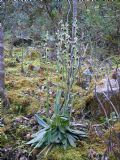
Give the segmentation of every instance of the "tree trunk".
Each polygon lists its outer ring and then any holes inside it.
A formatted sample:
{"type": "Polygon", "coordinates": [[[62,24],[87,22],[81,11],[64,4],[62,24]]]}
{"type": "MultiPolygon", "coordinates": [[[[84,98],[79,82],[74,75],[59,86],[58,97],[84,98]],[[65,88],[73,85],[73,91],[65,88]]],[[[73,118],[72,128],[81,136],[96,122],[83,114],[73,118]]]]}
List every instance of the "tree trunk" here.
{"type": "Polygon", "coordinates": [[[5,107],[9,105],[9,103],[7,102],[9,102],[5,93],[5,72],[4,57],[4,51],[3,36],[4,36],[3,33],[3,29],[1,23],[0,24],[0,97],[2,100],[3,104],[5,107]]]}

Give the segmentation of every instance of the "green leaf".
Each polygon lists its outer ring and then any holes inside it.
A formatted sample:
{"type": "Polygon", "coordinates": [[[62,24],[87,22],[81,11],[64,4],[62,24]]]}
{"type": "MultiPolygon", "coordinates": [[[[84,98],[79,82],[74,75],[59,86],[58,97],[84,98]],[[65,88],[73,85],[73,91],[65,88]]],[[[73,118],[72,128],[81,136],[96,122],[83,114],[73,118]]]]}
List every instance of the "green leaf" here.
{"type": "Polygon", "coordinates": [[[38,148],[42,146],[45,141],[45,138],[44,138],[40,140],[38,144],[37,142],[37,145],[33,148],[38,148]]]}
{"type": "Polygon", "coordinates": [[[63,133],[65,133],[65,128],[64,128],[60,126],[58,127],[60,132],[63,133]]]}
{"type": "Polygon", "coordinates": [[[87,137],[87,136],[86,132],[78,130],[74,130],[69,128],[68,131],[76,135],[81,136],[87,137]]]}
{"type": "Polygon", "coordinates": [[[35,117],[37,121],[39,124],[40,125],[43,127],[48,127],[48,124],[41,118],[36,114],[35,113],[35,117]]]}
{"type": "Polygon", "coordinates": [[[67,140],[66,138],[62,140],[63,148],[66,149],[68,145],[67,140]]]}
{"type": "Polygon", "coordinates": [[[46,133],[46,131],[43,131],[38,134],[37,135],[37,136],[28,142],[26,143],[28,144],[37,143],[35,142],[41,141],[44,136],[46,133]]]}
{"type": "Polygon", "coordinates": [[[55,132],[51,134],[51,143],[54,143],[58,141],[58,131],[55,131],[55,132]]]}
{"type": "Polygon", "coordinates": [[[76,147],[75,141],[77,140],[72,136],[73,135],[67,134],[67,137],[69,142],[71,146],[76,147]]]}
{"type": "Polygon", "coordinates": [[[60,103],[61,93],[63,92],[59,91],[58,91],[56,95],[56,99],[54,105],[54,113],[57,114],[55,115],[60,114],[60,107],[61,109],[60,103]]]}
{"type": "Polygon", "coordinates": [[[47,128],[42,129],[39,131],[31,135],[32,138],[37,137],[35,136],[39,135],[39,133],[40,133],[47,130],[49,127],[45,127],[47,128]]]}

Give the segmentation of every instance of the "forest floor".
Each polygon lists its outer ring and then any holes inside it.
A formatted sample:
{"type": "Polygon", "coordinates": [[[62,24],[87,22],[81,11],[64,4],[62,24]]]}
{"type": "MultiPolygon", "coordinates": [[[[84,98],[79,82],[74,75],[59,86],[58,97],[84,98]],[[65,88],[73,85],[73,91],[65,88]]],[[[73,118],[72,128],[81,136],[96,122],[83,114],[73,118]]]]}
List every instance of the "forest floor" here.
{"type": "MultiPolygon", "coordinates": [[[[9,50],[6,45],[5,50],[5,59],[6,73],[5,84],[8,98],[10,102],[10,108],[1,109],[2,113],[1,125],[0,130],[1,135],[0,154],[0,160],[32,160],[37,159],[36,156],[39,152],[39,150],[35,150],[30,154],[32,147],[26,144],[31,138],[31,134],[35,132],[39,129],[38,125],[34,118],[34,114],[38,113],[45,117],[46,113],[46,108],[49,107],[49,117],[53,112],[53,107],[56,91],[59,89],[65,90],[66,86],[65,82],[61,79],[62,73],[61,74],[56,71],[57,65],[55,61],[50,62],[46,62],[37,52],[37,50],[32,50],[31,54],[29,54],[24,57],[24,62],[22,59],[22,54],[24,51],[24,49],[18,48],[14,48],[13,53],[13,57],[9,57],[9,50]]],[[[59,147],[53,148],[53,150],[49,153],[47,157],[38,159],[55,160],[87,160],[93,156],[93,160],[97,160],[97,157],[102,157],[103,153],[107,153],[109,149],[109,141],[111,128],[103,128],[102,131],[101,136],[96,133],[94,126],[101,123],[105,122],[103,115],[96,119],[90,115],[90,117],[85,119],[84,122],[89,124],[88,135],[89,133],[89,138],[83,141],[78,141],[77,148],[69,148],[65,150],[59,147]]],[[[89,91],[82,88],[76,82],[73,86],[71,92],[76,95],[73,103],[72,114],[76,122],[81,122],[81,112],[92,99],[93,101],[93,94],[92,90],[93,86],[92,82],[89,91]],[[76,93],[80,93],[78,97],[76,93]]],[[[112,126],[117,134],[120,134],[120,122],[117,122],[112,126]]],[[[115,158],[113,153],[111,150],[110,160],[114,160],[115,158]]],[[[117,141],[115,140],[113,135],[113,142],[117,141]]],[[[116,149],[115,147],[115,152],[117,152],[116,149]]],[[[118,152],[120,156],[120,152],[118,151],[118,152]]]]}

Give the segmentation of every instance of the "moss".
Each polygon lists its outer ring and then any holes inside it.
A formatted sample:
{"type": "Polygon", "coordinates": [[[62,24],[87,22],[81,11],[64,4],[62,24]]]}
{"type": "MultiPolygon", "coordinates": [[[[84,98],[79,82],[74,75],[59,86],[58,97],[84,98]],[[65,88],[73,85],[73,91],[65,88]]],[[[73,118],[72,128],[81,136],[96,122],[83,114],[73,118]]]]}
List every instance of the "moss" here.
{"type": "Polygon", "coordinates": [[[91,100],[92,98],[93,100],[93,95],[94,94],[90,93],[86,95],[76,96],[73,102],[73,107],[76,109],[80,109],[85,107],[91,100]]]}
{"type": "Polygon", "coordinates": [[[13,51],[14,55],[16,52],[17,54],[22,52],[24,49],[20,47],[21,48],[15,47],[14,46],[13,51]]]}
{"type": "Polygon", "coordinates": [[[40,66],[44,67],[45,65],[44,63],[42,66],[39,59],[36,59],[31,61],[32,65],[36,66],[40,66]]]}
{"type": "Polygon", "coordinates": [[[28,97],[30,96],[26,97],[28,96],[24,97],[20,97],[22,98],[18,97],[13,102],[13,98],[12,101],[9,101],[12,103],[11,108],[11,112],[17,114],[33,114],[37,112],[40,108],[40,102],[34,98],[32,97],[28,97]]]}
{"type": "Polygon", "coordinates": [[[29,126],[19,125],[19,126],[16,130],[16,133],[15,134],[17,138],[21,138],[20,137],[23,139],[26,134],[27,133],[31,130],[27,127],[29,126]]]}
{"type": "Polygon", "coordinates": [[[15,82],[15,87],[14,85],[15,88],[13,89],[20,89],[21,87],[24,88],[22,87],[28,88],[26,87],[33,88],[35,87],[36,80],[35,82],[33,79],[21,77],[20,78],[19,80],[15,82]]]}
{"type": "Polygon", "coordinates": [[[50,152],[46,158],[46,160],[74,160],[72,159],[77,160],[87,160],[87,156],[86,149],[84,147],[78,148],[79,147],[75,148],[70,148],[66,150],[65,150],[61,148],[57,148],[59,147],[55,148],[50,152]]]}
{"type": "Polygon", "coordinates": [[[15,60],[12,58],[5,58],[5,66],[8,67],[16,67],[16,60],[15,60]]]}
{"type": "Polygon", "coordinates": [[[15,129],[12,128],[11,123],[7,124],[3,127],[1,128],[0,129],[0,143],[1,141],[0,146],[3,147],[10,145],[13,145],[15,142],[15,138],[17,137],[14,136],[15,132],[15,129]]]}
{"type": "Polygon", "coordinates": [[[6,144],[8,143],[8,139],[7,135],[3,132],[2,134],[0,131],[0,147],[2,147],[6,144]]]}
{"type": "Polygon", "coordinates": [[[82,92],[82,88],[77,86],[78,85],[73,85],[72,88],[72,92],[75,93],[75,92],[80,93],[82,92]]]}
{"type": "Polygon", "coordinates": [[[25,59],[26,57],[26,60],[33,60],[41,58],[40,57],[40,53],[39,52],[36,48],[30,47],[29,46],[28,50],[24,56],[25,59]]]}
{"type": "Polygon", "coordinates": [[[85,107],[86,103],[84,98],[82,98],[78,97],[80,98],[75,98],[73,103],[73,107],[76,109],[80,109],[84,107],[85,107]]]}
{"type": "Polygon", "coordinates": [[[19,92],[15,90],[13,91],[9,91],[8,94],[9,101],[13,104],[25,106],[28,106],[30,102],[29,98],[30,100],[30,98],[26,96],[23,96],[21,92],[20,94],[19,92]]]}
{"type": "Polygon", "coordinates": [[[40,110],[41,103],[37,100],[34,98],[33,98],[30,104],[27,108],[27,114],[33,114],[37,112],[39,110],[40,110]]]}
{"type": "Polygon", "coordinates": [[[11,118],[13,118],[11,116],[6,114],[4,117],[4,124],[7,125],[11,124],[12,120],[11,118]]]}
{"type": "Polygon", "coordinates": [[[116,124],[115,122],[114,129],[116,132],[120,132],[120,122],[117,122],[116,124]]]}
{"type": "Polygon", "coordinates": [[[118,133],[119,135],[120,131],[120,122],[116,122],[113,127],[112,125],[112,128],[110,128],[105,132],[104,137],[105,140],[109,138],[110,136],[111,135],[112,135],[111,140],[115,142],[116,143],[118,139],[117,136],[118,133]]]}
{"type": "Polygon", "coordinates": [[[109,156],[109,160],[116,160],[116,157],[111,153],[109,156]]]}
{"type": "Polygon", "coordinates": [[[22,113],[26,114],[28,113],[32,113],[32,109],[34,114],[34,111],[37,112],[37,110],[39,107],[39,101],[35,98],[37,93],[36,93],[38,82],[39,84],[39,77],[37,78],[32,77],[34,78],[29,77],[29,78],[26,77],[21,75],[19,76],[14,75],[13,77],[10,75],[9,74],[6,78],[6,87],[8,90],[7,94],[11,105],[11,111],[14,113],[22,113]]]}

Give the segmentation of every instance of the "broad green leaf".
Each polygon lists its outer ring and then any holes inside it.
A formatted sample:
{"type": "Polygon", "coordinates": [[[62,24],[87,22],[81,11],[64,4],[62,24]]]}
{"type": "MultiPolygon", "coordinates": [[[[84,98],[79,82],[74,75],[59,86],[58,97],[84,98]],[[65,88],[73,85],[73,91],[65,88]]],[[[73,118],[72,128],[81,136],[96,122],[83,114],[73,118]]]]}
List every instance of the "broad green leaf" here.
{"type": "Polygon", "coordinates": [[[37,144],[34,148],[38,148],[41,147],[44,142],[45,142],[45,138],[42,138],[37,144]]]}
{"type": "Polygon", "coordinates": [[[86,135],[87,137],[86,132],[78,130],[74,130],[69,128],[68,131],[74,134],[79,135],[86,135]]]}
{"type": "Polygon", "coordinates": [[[43,127],[48,127],[47,123],[41,118],[36,114],[35,113],[35,117],[37,121],[39,124],[40,125],[43,127]]]}
{"type": "Polygon", "coordinates": [[[38,135],[40,135],[38,134],[44,131],[48,131],[46,130],[50,127],[45,127],[47,128],[42,129],[39,131],[33,134],[32,135],[31,137],[33,138],[37,136],[38,135]]]}
{"type": "Polygon", "coordinates": [[[63,148],[66,149],[68,145],[67,140],[68,139],[64,139],[62,140],[63,148]]]}
{"type": "Polygon", "coordinates": [[[60,107],[61,107],[60,103],[61,93],[63,92],[59,91],[58,91],[56,95],[56,97],[54,105],[54,113],[57,114],[55,115],[60,114],[60,107]]]}
{"type": "Polygon", "coordinates": [[[64,128],[60,126],[58,127],[60,132],[63,133],[65,133],[65,128],[64,128]]]}
{"type": "Polygon", "coordinates": [[[26,143],[28,144],[37,143],[35,142],[41,141],[44,136],[46,133],[46,131],[42,131],[44,132],[41,132],[34,138],[28,142],[26,143]]]}
{"type": "Polygon", "coordinates": [[[69,142],[71,146],[76,147],[75,141],[77,140],[72,136],[73,135],[67,134],[67,137],[69,142]]]}

